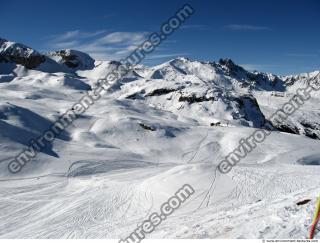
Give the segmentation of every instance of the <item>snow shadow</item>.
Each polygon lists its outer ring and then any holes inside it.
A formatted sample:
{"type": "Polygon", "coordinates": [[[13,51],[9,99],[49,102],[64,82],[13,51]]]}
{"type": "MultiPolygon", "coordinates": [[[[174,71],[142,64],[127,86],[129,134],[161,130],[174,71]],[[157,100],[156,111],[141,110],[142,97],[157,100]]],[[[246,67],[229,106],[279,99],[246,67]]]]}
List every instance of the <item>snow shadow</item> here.
{"type": "Polygon", "coordinates": [[[297,161],[297,163],[304,165],[320,165],[320,154],[316,154],[308,156],[302,158],[297,161]]]}

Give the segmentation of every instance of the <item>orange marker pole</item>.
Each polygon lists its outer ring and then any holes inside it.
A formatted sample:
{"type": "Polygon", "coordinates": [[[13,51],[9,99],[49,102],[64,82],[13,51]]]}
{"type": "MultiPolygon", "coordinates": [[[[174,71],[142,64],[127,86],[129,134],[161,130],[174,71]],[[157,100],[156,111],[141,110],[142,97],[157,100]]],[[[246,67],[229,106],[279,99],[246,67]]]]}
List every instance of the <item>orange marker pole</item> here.
{"type": "Polygon", "coordinates": [[[317,204],[314,217],[312,223],[311,229],[310,230],[310,234],[309,238],[312,239],[313,239],[317,225],[320,219],[320,197],[319,195],[317,202],[317,204]]]}

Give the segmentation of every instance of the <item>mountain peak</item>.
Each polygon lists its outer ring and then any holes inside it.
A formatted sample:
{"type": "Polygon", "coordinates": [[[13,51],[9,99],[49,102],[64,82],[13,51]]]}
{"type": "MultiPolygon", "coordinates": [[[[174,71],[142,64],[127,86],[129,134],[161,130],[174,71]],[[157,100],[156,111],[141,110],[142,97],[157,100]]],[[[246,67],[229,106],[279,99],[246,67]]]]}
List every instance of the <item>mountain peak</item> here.
{"type": "Polygon", "coordinates": [[[190,61],[190,59],[189,58],[180,56],[181,57],[177,57],[173,59],[171,60],[173,61],[184,61],[182,62],[190,61]]]}
{"type": "Polygon", "coordinates": [[[0,38],[0,62],[11,62],[19,64],[31,69],[36,67],[45,61],[45,57],[38,52],[31,48],[22,44],[5,40],[5,39],[0,38]]]}
{"type": "Polygon", "coordinates": [[[57,62],[61,64],[63,64],[70,68],[87,69],[93,69],[95,60],[85,53],[77,50],[69,49],[64,49],[62,50],[55,51],[53,52],[49,52],[48,55],[57,62]]]}
{"type": "Polygon", "coordinates": [[[238,68],[241,66],[236,65],[232,59],[228,58],[223,58],[219,59],[218,63],[222,66],[224,66],[231,70],[233,70],[238,68]]]}
{"type": "Polygon", "coordinates": [[[219,60],[218,63],[226,72],[229,75],[235,75],[240,72],[242,72],[246,73],[247,71],[245,69],[238,65],[234,63],[234,61],[229,58],[223,58],[219,60]]]}
{"type": "Polygon", "coordinates": [[[0,46],[2,46],[6,41],[7,43],[7,40],[0,37],[0,46]]]}

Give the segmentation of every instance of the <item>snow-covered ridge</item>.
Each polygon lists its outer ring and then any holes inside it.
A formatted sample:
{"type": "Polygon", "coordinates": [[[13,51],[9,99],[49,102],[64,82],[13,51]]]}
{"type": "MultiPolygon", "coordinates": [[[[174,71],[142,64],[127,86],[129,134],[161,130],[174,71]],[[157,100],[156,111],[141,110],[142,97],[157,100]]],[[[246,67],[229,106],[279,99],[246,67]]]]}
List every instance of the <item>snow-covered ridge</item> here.
{"type": "MultiPolygon", "coordinates": [[[[284,91],[286,85],[290,85],[296,81],[319,78],[319,71],[291,76],[279,76],[272,74],[255,71],[251,72],[236,64],[230,59],[221,59],[217,62],[209,62],[193,61],[184,57],[180,57],[161,64],[154,67],[147,67],[140,64],[134,68],[137,73],[142,72],[142,76],[146,78],[157,79],[163,78],[170,79],[170,75],[174,77],[181,75],[193,75],[204,81],[209,81],[213,82],[222,76],[226,76],[238,82],[240,86],[247,87],[253,89],[271,90],[284,91]]],[[[85,70],[96,69],[99,65],[106,66],[102,63],[116,64],[116,61],[106,62],[102,62],[96,61],[87,54],[80,51],[68,49],[64,50],[54,51],[42,54],[33,49],[22,44],[10,41],[0,38],[0,62],[9,62],[24,66],[30,69],[36,69],[43,62],[49,62],[49,65],[56,65],[51,62],[70,68],[60,70],[64,72],[72,72],[72,70],[85,70]],[[29,63],[27,59],[38,58],[34,63],[29,63]]],[[[45,69],[40,71],[48,72],[45,69]]]]}
{"type": "Polygon", "coordinates": [[[0,38],[0,62],[11,62],[15,63],[20,64],[28,68],[34,68],[41,64],[41,63],[45,61],[45,57],[36,51],[22,44],[17,43],[5,40],[0,38]]]}
{"type": "MultiPolygon", "coordinates": [[[[263,104],[261,105],[261,94],[271,95],[276,91],[288,96],[300,87],[304,87],[311,81],[320,77],[319,71],[295,76],[288,76],[282,77],[257,71],[251,72],[236,64],[230,59],[221,59],[217,62],[206,62],[196,61],[183,57],[179,57],[153,67],[139,65],[135,67],[112,87],[109,92],[114,99],[127,99],[136,100],[183,116],[196,121],[200,124],[207,125],[218,123],[227,126],[238,126],[261,127],[266,119],[267,112],[263,112],[263,104]]],[[[43,55],[32,49],[23,45],[1,39],[0,60],[0,82],[9,82],[13,84],[23,83],[41,87],[63,87],[81,90],[89,89],[96,84],[98,80],[105,77],[109,72],[118,68],[121,63],[116,61],[96,61],[87,54],[79,51],[68,49],[47,53],[43,55]]],[[[290,123],[279,125],[273,124],[282,131],[305,135],[314,138],[320,138],[320,126],[316,125],[314,113],[306,116],[292,117],[290,123]]]]}
{"type": "Polygon", "coordinates": [[[64,50],[62,50],[53,52],[49,52],[47,55],[60,64],[63,64],[70,68],[76,68],[80,70],[85,69],[83,70],[92,69],[94,66],[94,62],[96,61],[87,54],[79,51],[68,49],[64,50]]]}

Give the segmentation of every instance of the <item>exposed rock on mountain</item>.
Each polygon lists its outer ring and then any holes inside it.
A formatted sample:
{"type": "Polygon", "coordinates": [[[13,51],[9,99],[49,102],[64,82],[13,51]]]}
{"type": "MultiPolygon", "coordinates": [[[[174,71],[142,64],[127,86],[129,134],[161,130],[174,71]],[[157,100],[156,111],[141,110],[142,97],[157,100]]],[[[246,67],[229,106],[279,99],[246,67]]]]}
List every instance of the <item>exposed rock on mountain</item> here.
{"type": "Polygon", "coordinates": [[[32,69],[37,67],[42,63],[45,61],[45,56],[39,53],[31,48],[19,43],[11,42],[4,39],[0,39],[0,62],[9,62],[19,64],[26,67],[27,68],[32,69]]]}
{"type": "MultiPolygon", "coordinates": [[[[105,77],[111,71],[116,70],[125,75],[109,89],[109,96],[116,100],[126,99],[137,100],[151,106],[207,125],[219,123],[235,126],[262,127],[271,111],[275,109],[282,102],[290,97],[299,87],[304,87],[313,81],[320,79],[320,72],[281,77],[273,74],[269,74],[255,71],[251,72],[238,65],[230,59],[221,59],[217,62],[207,62],[195,61],[182,57],[174,59],[154,67],[148,67],[141,65],[134,66],[128,72],[119,61],[96,61],[87,54],[79,51],[67,49],[49,53],[45,56],[24,45],[0,39],[0,60],[3,64],[8,63],[18,65],[11,67],[0,65],[0,83],[7,82],[17,84],[21,83],[44,87],[64,87],[76,90],[88,90],[92,86],[96,85],[98,80],[105,77]],[[272,96],[274,105],[266,104],[266,96],[269,102],[272,96]],[[30,73],[29,69],[35,68],[39,73],[30,73]],[[273,96],[273,93],[281,93],[281,95],[273,96]],[[36,68],[44,62],[41,68],[36,68]]],[[[290,116],[290,121],[285,121],[280,124],[272,124],[280,131],[307,136],[311,138],[319,138],[320,129],[317,122],[320,118],[308,110],[290,116]]],[[[32,94],[27,97],[37,97],[32,94]]]]}
{"type": "Polygon", "coordinates": [[[63,64],[70,68],[75,69],[84,70],[91,69],[95,66],[94,65],[95,60],[91,58],[88,54],[79,51],[67,49],[65,50],[61,50],[49,53],[48,56],[52,57],[55,61],[61,64],[63,64]]]}

